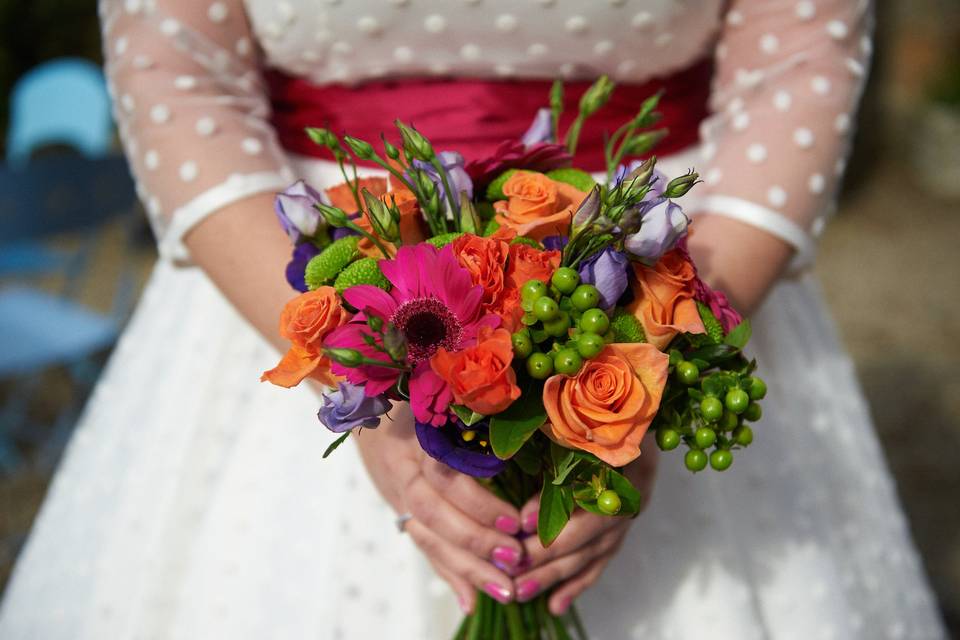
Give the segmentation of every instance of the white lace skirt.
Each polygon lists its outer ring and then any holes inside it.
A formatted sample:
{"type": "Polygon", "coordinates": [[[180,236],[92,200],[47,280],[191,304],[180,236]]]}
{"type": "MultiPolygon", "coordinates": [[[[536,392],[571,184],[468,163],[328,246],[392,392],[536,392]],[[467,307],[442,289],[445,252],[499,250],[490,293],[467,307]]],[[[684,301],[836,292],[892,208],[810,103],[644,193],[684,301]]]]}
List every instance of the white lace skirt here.
{"type": "MultiPolygon", "coordinates": [[[[0,609],[0,639],[366,639],[419,640],[448,637],[460,618],[452,596],[407,538],[394,530],[393,516],[373,489],[351,444],[324,461],[320,456],[333,437],[315,419],[319,401],[307,388],[288,390],[257,382],[261,371],[274,365],[278,356],[235,312],[201,272],[160,261],[78,427],[21,556],[0,609]]],[[[679,452],[664,453],[651,507],[637,520],[617,560],[578,604],[594,640],[715,638],[745,640],[946,638],[851,365],[840,345],[811,276],[779,283],[755,318],[752,348],[770,388],[753,446],[738,455],[730,472],[690,475],[679,452]]],[[[316,183],[330,174],[319,162],[301,167],[316,183]]]]}

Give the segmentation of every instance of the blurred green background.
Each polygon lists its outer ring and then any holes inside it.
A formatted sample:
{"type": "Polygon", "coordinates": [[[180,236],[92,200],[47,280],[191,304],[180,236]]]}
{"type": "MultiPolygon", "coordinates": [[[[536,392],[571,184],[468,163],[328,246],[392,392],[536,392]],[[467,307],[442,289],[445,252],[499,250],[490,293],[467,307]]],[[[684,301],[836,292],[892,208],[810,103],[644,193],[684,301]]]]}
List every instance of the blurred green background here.
{"type": "MultiPolygon", "coordinates": [[[[960,253],[955,249],[960,230],[960,4],[957,0],[880,1],[875,64],[861,112],[859,131],[839,212],[825,233],[817,269],[841,332],[858,369],[912,529],[949,625],[960,636],[960,437],[960,253]]],[[[9,93],[18,78],[37,63],[61,56],[81,56],[100,62],[100,45],[95,3],[89,0],[0,0],[0,146],[6,131],[9,93]]],[[[23,452],[28,462],[17,474],[0,474],[0,589],[4,584],[50,479],[49,465],[29,464],[33,450],[25,444],[23,452]]],[[[91,308],[106,309],[113,293],[96,282],[113,282],[118,273],[132,274],[141,286],[156,256],[150,243],[142,242],[132,254],[116,250],[123,236],[114,224],[101,229],[91,268],[99,277],[79,295],[91,308]]],[[[44,374],[49,390],[42,405],[30,407],[35,414],[53,413],[70,395],[68,375],[53,369],[44,374]]],[[[11,393],[9,384],[0,380],[0,403],[11,393]]],[[[76,239],[61,237],[53,242],[68,245],[76,239]]]]}

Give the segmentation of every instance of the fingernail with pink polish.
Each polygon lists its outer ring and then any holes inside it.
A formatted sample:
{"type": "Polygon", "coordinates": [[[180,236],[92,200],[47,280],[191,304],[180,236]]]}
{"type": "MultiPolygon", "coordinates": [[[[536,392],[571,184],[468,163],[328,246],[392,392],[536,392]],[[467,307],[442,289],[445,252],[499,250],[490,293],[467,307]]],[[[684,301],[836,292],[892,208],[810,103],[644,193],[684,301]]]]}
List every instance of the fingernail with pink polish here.
{"type": "Polygon", "coordinates": [[[491,556],[494,562],[498,562],[504,565],[512,567],[516,566],[520,560],[520,552],[510,547],[498,546],[493,549],[491,556]]]}
{"type": "Polygon", "coordinates": [[[527,580],[520,583],[517,589],[517,600],[520,602],[525,602],[532,599],[540,590],[540,584],[535,580],[527,580]]]}
{"type": "Polygon", "coordinates": [[[516,519],[506,516],[498,516],[495,520],[495,526],[498,530],[511,535],[516,534],[519,530],[519,524],[516,519]]]}
{"type": "Polygon", "coordinates": [[[569,596],[561,599],[558,610],[555,615],[563,615],[569,608],[573,599],[569,596]]]}
{"type": "Polygon", "coordinates": [[[484,585],[484,591],[489,595],[502,604],[507,604],[511,602],[512,596],[511,590],[495,583],[488,583],[484,585]]]}
{"type": "Polygon", "coordinates": [[[528,533],[534,533],[537,529],[538,515],[536,512],[532,512],[525,517],[523,521],[523,530],[528,533]]]}
{"type": "Polygon", "coordinates": [[[462,612],[466,615],[470,615],[470,610],[468,602],[466,598],[462,595],[458,595],[457,598],[459,607],[460,607],[462,612]]]}

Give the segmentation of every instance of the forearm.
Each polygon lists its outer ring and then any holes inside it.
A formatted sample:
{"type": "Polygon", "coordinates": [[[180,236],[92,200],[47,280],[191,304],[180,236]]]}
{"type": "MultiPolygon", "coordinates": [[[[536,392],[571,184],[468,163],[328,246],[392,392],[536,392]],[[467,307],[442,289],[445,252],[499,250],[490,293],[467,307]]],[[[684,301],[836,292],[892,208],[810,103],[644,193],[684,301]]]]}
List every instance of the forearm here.
{"type": "Polygon", "coordinates": [[[286,302],[296,295],[285,279],[285,268],[291,253],[290,242],[273,215],[273,195],[268,193],[261,193],[229,205],[203,221],[186,236],[185,242],[195,263],[203,269],[219,289],[252,326],[279,349],[284,350],[288,347],[279,335],[278,326],[281,311],[286,302]]]}
{"type": "Polygon", "coordinates": [[[781,276],[793,253],[793,249],[787,243],[764,231],[729,218],[704,214],[697,217],[689,241],[689,248],[702,277],[711,285],[727,295],[737,310],[746,315],[753,313],[762,302],[769,290],[781,276]]]}

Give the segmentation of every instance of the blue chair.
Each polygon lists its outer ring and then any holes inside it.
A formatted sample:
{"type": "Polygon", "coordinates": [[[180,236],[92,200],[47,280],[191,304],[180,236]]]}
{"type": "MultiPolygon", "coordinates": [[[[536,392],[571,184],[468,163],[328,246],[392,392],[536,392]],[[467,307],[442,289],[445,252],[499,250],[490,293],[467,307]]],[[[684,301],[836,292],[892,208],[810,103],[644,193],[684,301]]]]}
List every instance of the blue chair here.
{"type": "MultiPolygon", "coordinates": [[[[66,440],[82,403],[82,391],[91,387],[100,370],[97,356],[113,343],[132,304],[134,289],[132,274],[124,273],[116,286],[111,313],[100,314],[75,301],[76,294],[88,274],[88,263],[98,240],[96,230],[107,222],[134,211],[136,198],[127,165],[122,157],[109,154],[112,137],[110,106],[100,69],[88,61],[67,59],[46,63],[24,76],[13,91],[7,167],[0,168],[0,379],[13,379],[14,389],[0,410],[0,471],[14,469],[21,463],[15,439],[41,443],[40,464],[53,463],[66,440]],[[41,373],[50,367],[63,365],[70,374],[73,385],[72,400],[60,412],[51,429],[27,423],[30,400],[43,391],[41,373]],[[70,250],[48,248],[46,240],[61,233],[80,238],[79,246],[70,250]],[[28,285],[35,276],[60,276],[62,284],[57,292],[28,285]],[[39,148],[52,145],[72,147],[81,153],[33,157],[39,148]]],[[[141,217],[128,214],[124,220],[131,236],[141,217]]]]}
{"type": "Polygon", "coordinates": [[[68,146],[89,157],[98,157],[108,154],[111,145],[113,128],[110,109],[110,100],[101,69],[91,61],[78,58],[60,58],[35,67],[18,81],[11,94],[10,121],[7,143],[7,163],[16,167],[23,167],[28,163],[32,152],[45,145],[61,144],[68,146]]]}

